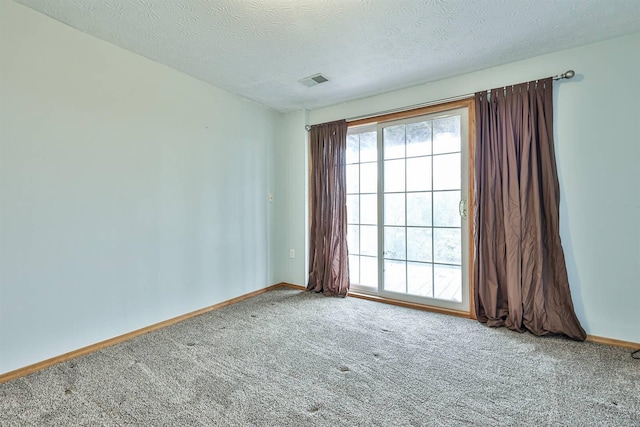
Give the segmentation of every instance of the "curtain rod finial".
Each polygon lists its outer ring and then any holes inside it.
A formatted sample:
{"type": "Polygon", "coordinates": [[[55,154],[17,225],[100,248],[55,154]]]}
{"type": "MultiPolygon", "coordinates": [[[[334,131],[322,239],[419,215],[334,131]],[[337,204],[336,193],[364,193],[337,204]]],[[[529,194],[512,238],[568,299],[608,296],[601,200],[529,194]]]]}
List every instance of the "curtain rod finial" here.
{"type": "Polygon", "coordinates": [[[575,75],[575,71],[573,70],[567,70],[567,71],[559,75],[554,76],[553,79],[555,81],[565,79],[572,79],[575,75]]]}

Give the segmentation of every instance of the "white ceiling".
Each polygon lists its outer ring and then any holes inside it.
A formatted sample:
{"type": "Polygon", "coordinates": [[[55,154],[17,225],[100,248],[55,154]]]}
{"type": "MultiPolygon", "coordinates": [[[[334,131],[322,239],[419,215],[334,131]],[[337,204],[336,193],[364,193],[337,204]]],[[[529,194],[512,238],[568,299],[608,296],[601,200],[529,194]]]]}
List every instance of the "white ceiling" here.
{"type": "Polygon", "coordinates": [[[614,37],[640,31],[640,0],[17,0],[17,1],[82,31],[232,92],[280,111],[288,111],[301,108],[312,109],[448,77],[614,37]],[[325,75],[330,81],[314,87],[306,87],[297,80],[317,73],[325,75]]]}

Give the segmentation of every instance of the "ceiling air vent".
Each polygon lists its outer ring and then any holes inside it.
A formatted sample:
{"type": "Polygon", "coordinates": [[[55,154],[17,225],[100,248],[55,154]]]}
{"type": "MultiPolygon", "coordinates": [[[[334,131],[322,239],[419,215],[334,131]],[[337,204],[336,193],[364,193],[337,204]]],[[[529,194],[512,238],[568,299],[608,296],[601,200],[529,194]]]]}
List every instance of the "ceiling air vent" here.
{"type": "Polygon", "coordinates": [[[308,87],[310,87],[329,81],[326,77],[321,74],[317,74],[299,80],[299,82],[308,87]]]}

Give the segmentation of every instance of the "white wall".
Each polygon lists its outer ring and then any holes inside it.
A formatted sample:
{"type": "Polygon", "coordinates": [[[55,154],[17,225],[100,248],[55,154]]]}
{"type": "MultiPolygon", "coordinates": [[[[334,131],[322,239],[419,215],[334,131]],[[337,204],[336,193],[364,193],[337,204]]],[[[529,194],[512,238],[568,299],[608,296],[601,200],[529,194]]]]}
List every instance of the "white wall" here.
{"type": "MultiPolygon", "coordinates": [[[[578,75],[572,80],[555,83],[555,133],[561,192],[561,232],[573,298],[578,316],[588,334],[636,342],[640,342],[640,221],[640,88],[636,81],[640,73],[640,33],[539,57],[457,77],[308,112],[309,122],[315,124],[343,118],[348,118],[470,93],[561,73],[572,68],[578,75]]],[[[300,156],[289,160],[292,164],[304,161],[300,156]]]]}
{"type": "Polygon", "coordinates": [[[281,115],[68,27],[9,0],[0,1],[0,374],[270,285],[275,280],[267,261],[273,207],[266,202],[276,169],[269,164],[281,115]]]}
{"type": "Polygon", "coordinates": [[[275,226],[273,239],[274,243],[271,261],[277,281],[306,286],[308,266],[308,207],[308,152],[307,133],[305,129],[306,119],[306,111],[300,110],[282,115],[281,125],[274,149],[277,171],[275,180],[274,209],[275,226]],[[289,257],[290,249],[295,249],[295,259],[289,257]]]}

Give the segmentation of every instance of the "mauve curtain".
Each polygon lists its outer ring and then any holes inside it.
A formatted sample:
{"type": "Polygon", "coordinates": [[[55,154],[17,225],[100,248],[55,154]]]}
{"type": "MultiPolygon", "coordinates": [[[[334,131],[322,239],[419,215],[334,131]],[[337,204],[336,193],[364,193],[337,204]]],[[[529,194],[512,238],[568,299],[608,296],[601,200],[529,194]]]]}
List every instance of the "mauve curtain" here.
{"type": "Polygon", "coordinates": [[[347,125],[346,120],[339,121],[312,126],[310,132],[310,211],[310,265],[308,290],[331,296],[346,296],[349,288],[348,256],[346,234],[347,229],[346,210],[346,147],[347,125]]]}
{"type": "Polygon", "coordinates": [[[474,270],[475,288],[475,307],[478,320],[492,326],[504,326],[520,332],[527,330],[536,335],[563,334],[575,340],[584,340],[586,335],[575,314],[570,292],[564,256],[559,233],[559,190],[553,140],[553,119],[552,78],[491,90],[489,98],[486,91],[475,93],[476,123],[474,228],[475,250],[474,270]]]}

